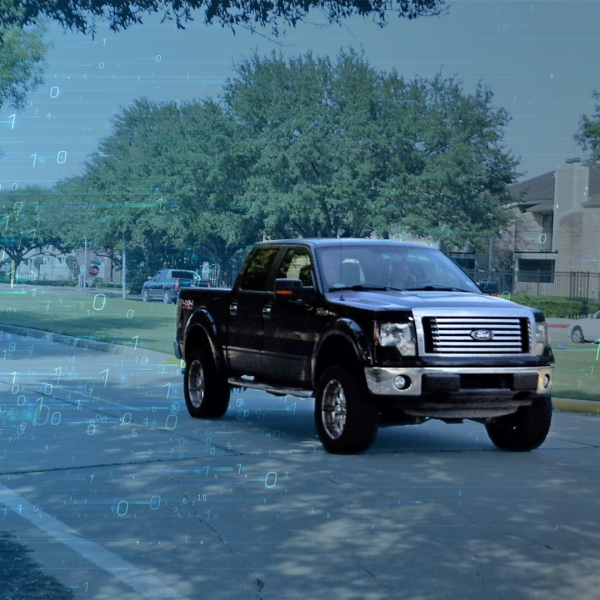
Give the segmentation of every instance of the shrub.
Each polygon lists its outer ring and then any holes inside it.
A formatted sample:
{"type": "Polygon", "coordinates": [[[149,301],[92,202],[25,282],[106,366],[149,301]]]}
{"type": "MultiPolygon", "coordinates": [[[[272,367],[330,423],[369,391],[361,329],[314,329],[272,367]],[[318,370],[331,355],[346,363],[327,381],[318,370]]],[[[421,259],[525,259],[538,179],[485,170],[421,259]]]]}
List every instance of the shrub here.
{"type": "Polygon", "coordinates": [[[600,309],[600,301],[591,301],[583,298],[577,299],[549,296],[517,295],[519,296],[511,296],[510,300],[521,305],[527,306],[541,310],[546,318],[567,318],[575,316],[594,313],[600,309]]]}

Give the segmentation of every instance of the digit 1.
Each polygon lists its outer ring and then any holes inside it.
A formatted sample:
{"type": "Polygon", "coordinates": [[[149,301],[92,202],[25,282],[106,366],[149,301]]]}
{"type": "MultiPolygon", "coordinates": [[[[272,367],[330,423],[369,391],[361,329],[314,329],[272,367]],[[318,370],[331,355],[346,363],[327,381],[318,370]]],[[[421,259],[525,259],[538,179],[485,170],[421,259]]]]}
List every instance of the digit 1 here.
{"type": "Polygon", "coordinates": [[[235,465],[239,467],[238,472],[238,474],[241,474],[241,468],[242,464],[241,463],[237,465],[235,465]]]}
{"type": "Polygon", "coordinates": [[[29,156],[34,158],[32,167],[33,169],[35,166],[37,154],[33,154],[29,156]]]}
{"type": "Polygon", "coordinates": [[[108,374],[109,373],[109,369],[107,369],[105,370],[100,372],[100,374],[105,373],[106,373],[104,384],[104,387],[106,387],[108,374]]]}
{"type": "Polygon", "coordinates": [[[137,349],[137,345],[139,337],[137,334],[136,336],[132,336],[134,337],[130,338],[135,340],[135,344],[134,349],[137,349]]]}
{"type": "Polygon", "coordinates": [[[166,399],[168,400],[169,398],[171,382],[166,384],[161,387],[167,387],[167,395],[166,399]]]}
{"type": "Polygon", "coordinates": [[[89,582],[85,582],[84,584],[86,587],[86,594],[88,590],[88,586],[89,582]]]}

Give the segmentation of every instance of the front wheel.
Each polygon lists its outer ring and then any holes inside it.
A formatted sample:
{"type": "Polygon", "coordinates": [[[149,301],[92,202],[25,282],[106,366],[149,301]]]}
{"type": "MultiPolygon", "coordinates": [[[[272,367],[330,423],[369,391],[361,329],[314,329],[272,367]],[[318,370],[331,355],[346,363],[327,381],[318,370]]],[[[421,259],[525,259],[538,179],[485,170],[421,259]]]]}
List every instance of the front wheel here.
{"type": "Polygon", "coordinates": [[[142,290],[142,301],[145,302],[149,302],[149,293],[147,289],[143,289],[145,290],[142,290]]]}
{"type": "Polygon", "coordinates": [[[184,377],[184,395],[189,414],[196,418],[215,418],[223,416],[228,408],[230,393],[230,388],[225,377],[217,371],[213,358],[205,348],[195,349],[186,358],[186,365],[184,377]]]}
{"type": "Polygon", "coordinates": [[[168,291],[165,291],[163,295],[163,303],[166,304],[171,304],[171,299],[168,291]]]}
{"type": "Polygon", "coordinates": [[[492,422],[486,425],[487,432],[492,442],[500,449],[515,451],[528,451],[538,448],[545,440],[550,429],[552,413],[552,405],[550,395],[535,396],[531,405],[519,408],[516,413],[497,418],[492,422]]]}
{"type": "Polygon", "coordinates": [[[323,372],[316,390],[315,415],[315,423],[321,441],[326,450],[331,453],[357,453],[365,450],[371,445],[375,438],[378,426],[379,412],[363,400],[363,394],[367,393],[355,375],[348,370],[340,366],[335,365],[329,367],[323,372]]]}
{"type": "Polygon", "coordinates": [[[571,336],[572,341],[575,343],[584,343],[585,340],[581,329],[579,326],[578,326],[573,329],[571,336]]]}

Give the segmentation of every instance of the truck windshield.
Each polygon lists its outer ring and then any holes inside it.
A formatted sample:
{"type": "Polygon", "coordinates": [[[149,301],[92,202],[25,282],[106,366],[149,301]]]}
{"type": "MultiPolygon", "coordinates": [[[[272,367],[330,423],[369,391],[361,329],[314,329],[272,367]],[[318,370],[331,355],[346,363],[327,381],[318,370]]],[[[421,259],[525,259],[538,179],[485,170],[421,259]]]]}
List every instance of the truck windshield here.
{"type": "Polygon", "coordinates": [[[481,293],[475,283],[449,258],[439,250],[426,247],[403,247],[392,243],[388,245],[343,246],[318,249],[319,260],[326,290],[364,285],[364,289],[380,287],[404,290],[445,291],[449,288],[458,291],[481,293]]]}

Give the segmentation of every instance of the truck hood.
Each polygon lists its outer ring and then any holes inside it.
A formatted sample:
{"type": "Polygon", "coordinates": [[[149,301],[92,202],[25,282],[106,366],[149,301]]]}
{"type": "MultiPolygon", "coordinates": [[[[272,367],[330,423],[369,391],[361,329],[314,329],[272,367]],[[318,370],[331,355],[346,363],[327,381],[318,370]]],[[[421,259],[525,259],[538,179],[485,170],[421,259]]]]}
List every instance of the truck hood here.
{"type": "Polygon", "coordinates": [[[456,292],[436,292],[432,291],[422,292],[372,292],[344,290],[343,295],[344,300],[340,300],[340,292],[338,291],[326,294],[327,298],[332,304],[340,306],[351,306],[358,309],[381,311],[381,310],[390,311],[435,308],[526,308],[500,297],[493,297],[485,294],[456,292]]]}

